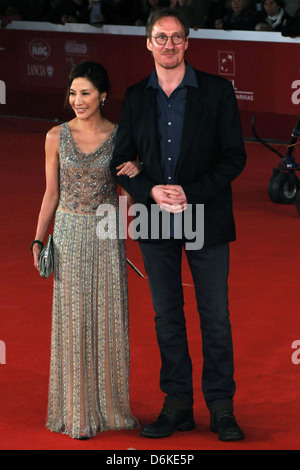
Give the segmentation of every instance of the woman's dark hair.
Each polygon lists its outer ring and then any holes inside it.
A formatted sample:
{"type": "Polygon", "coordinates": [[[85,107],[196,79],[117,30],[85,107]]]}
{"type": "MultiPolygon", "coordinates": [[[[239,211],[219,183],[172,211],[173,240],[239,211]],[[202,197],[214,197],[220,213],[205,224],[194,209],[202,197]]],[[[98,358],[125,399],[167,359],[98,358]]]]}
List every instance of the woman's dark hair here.
{"type": "Polygon", "coordinates": [[[106,70],[103,66],[98,63],[91,61],[85,61],[75,66],[71,71],[68,78],[68,87],[65,100],[65,104],[67,105],[69,100],[70,88],[72,83],[74,79],[79,78],[87,78],[98,90],[100,94],[104,92],[108,93],[110,89],[110,83],[108,75],[106,70]]]}
{"type": "Polygon", "coordinates": [[[155,10],[149,15],[146,26],[146,34],[149,39],[151,39],[152,31],[154,24],[161,19],[167,17],[173,17],[177,19],[181,24],[183,27],[185,32],[185,36],[189,36],[189,25],[183,13],[179,10],[175,8],[160,8],[162,9],[155,10]]]}

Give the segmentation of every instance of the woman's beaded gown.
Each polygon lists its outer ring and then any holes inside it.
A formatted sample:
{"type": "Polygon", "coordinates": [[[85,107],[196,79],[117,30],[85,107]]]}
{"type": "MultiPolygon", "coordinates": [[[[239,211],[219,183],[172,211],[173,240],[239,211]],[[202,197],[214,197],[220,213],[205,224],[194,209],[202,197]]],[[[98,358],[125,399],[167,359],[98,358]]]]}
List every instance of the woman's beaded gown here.
{"type": "Polygon", "coordinates": [[[73,138],[69,125],[65,122],[61,127],[59,148],[60,201],[56,212],[54,230],[55,264],[52,320],[51,359],[47,428],[76,438],[89,437],[106,430],[134,429],[139,423],[131,414],[129,402],[129,334],[126,259],[124,239],[119,239],[119,235],[103,237],[103,230],[99,231],[99,223],[106,218],[98,212],[106,205],[107,212],[114,217],[118,229],[118,202],[115,182],[111,175],[109,167],[115,140],[115,131],[94,152],[87,154],[82,153],[73,138]]]}

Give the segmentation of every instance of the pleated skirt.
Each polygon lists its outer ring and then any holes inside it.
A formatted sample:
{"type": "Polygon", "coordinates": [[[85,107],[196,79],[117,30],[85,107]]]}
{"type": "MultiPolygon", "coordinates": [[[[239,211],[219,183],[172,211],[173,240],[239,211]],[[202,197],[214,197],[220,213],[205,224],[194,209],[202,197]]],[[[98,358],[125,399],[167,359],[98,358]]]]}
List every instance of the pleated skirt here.
{"type": "Polygon", "coordinates": [[[73,438],[90,437],[107,430],[133,429],[139,426],[138,421],[131,413],[129,401],[129,365],[130,357],[126,255],[124,240],[98,238],[97,233],[98,215],[81,215],[57,210],[54,228],[55,264],[53,294],[51,349],[48,413],[46,426],[49,430],[66,434],[73,438]]]}

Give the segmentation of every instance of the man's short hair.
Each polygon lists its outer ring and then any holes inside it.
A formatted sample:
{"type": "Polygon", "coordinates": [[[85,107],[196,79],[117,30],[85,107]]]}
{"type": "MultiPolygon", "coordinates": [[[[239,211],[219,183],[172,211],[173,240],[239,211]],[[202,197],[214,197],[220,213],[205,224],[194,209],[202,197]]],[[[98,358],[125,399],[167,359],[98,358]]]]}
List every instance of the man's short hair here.
{"type": "Polygon", "coordinates": [[[146,34],[149,39],[151,39],[152,34],[152,30],[155,23],[161,19],[167,17],[173,17],[177,19],[181,24],[183,27],[185,32],[185,36],[189,36],[189,25],[185,16],[181,11],[175,8],[163,8],[156,10],[151,13],[148,18],[146,26],[146,34]]]}

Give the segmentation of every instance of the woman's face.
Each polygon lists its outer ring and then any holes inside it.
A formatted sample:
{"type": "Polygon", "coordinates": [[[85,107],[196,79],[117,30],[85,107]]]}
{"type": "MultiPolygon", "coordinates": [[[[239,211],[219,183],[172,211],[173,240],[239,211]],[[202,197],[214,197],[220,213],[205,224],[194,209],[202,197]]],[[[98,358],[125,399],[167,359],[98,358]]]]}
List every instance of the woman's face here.
{"type": "Polygon", "coordinates": [[[280,8],[277,3],[273,0],[265,0],[264,4],[264,8],[268,16],[275,16],[280,13],[280,8]]]}
{"type": "Polygon", "coordinates": [[[79,77],[74,79],[71,85],[69,92],[69,103],[77,117],[81,119],[86,119],[92,116],[96,113],[99,113],[99,109],[102,98],[103,100],[106,96],[105,92],[100,94],[98,89],[93,85],[91,81],[86,78],[79,77]]]}

